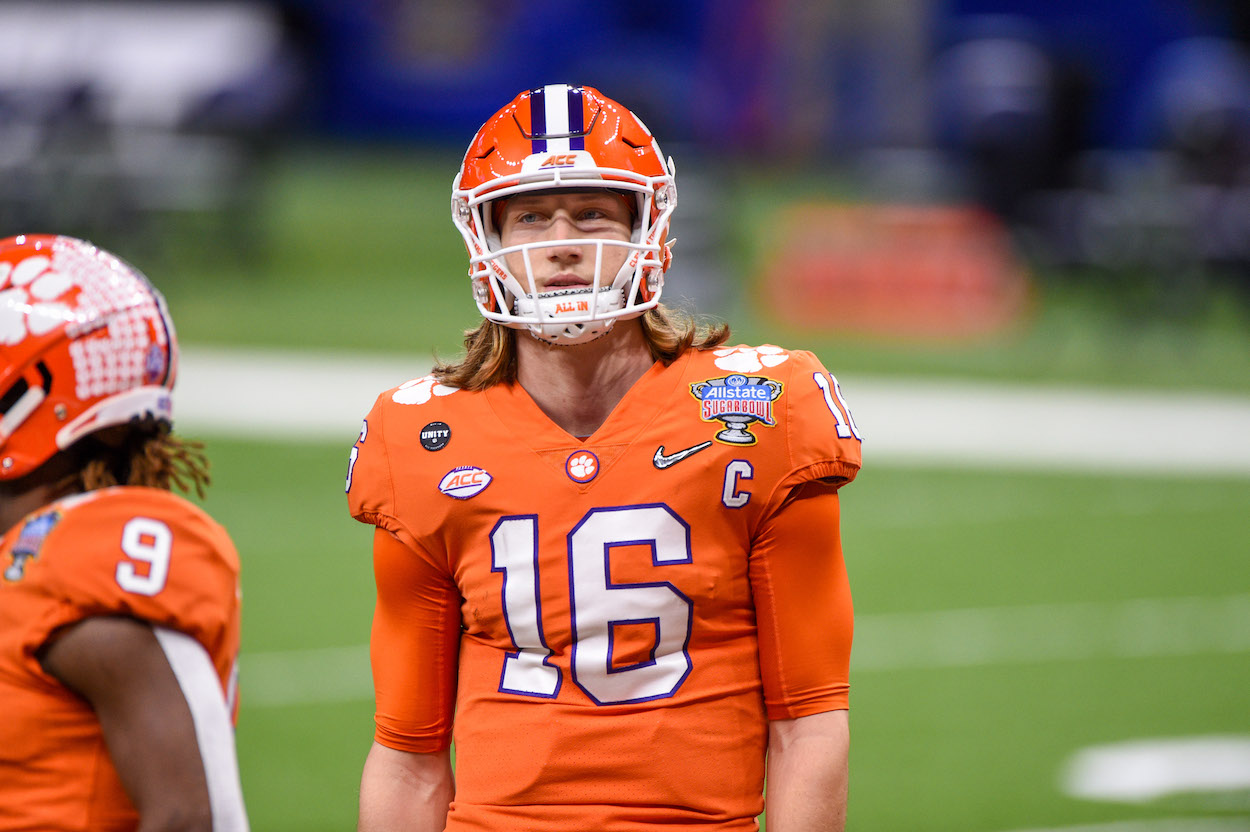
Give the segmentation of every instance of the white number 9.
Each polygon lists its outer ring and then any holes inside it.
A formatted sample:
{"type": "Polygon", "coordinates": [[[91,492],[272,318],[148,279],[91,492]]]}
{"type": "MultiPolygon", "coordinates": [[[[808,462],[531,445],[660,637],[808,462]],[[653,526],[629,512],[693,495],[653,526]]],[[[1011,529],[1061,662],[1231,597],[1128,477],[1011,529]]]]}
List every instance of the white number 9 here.
{"type": "Polygon", "coordinates": [[[172,533],[166,523],[146,517],[135,517],[126,523],[122,533],[121,548],[128,558],[147,565],[146,572],[139,572],[132,560],[124,560],[118,563],[115,578],[120,587],[129,592],[153,597],[165,587],[168,575],[172,545],[172,533]]]}

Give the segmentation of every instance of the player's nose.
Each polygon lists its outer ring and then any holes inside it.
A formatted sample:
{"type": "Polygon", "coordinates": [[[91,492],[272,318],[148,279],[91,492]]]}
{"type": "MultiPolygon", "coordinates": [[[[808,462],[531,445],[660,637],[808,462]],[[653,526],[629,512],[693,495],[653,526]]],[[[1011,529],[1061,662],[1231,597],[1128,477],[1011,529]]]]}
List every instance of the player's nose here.
{"type": "MultiPolygon", "coordinates": [[[[585,255],[585,246],[573,243],[562,243],[549,246],[547,250],[547,255],[550,260],[562,262],[571,262],[581,260],[585,255]]],[[[554,218],[550,228],[550,240],[572,240],[578,238],[578,230],[572,219],[561,214],[554,218]]]]}

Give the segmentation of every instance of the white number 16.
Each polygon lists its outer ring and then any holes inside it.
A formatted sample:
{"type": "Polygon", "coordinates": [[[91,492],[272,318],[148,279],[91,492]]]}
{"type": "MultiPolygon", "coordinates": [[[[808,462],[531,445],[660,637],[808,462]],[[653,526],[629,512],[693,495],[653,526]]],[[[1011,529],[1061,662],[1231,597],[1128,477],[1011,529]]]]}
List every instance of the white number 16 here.
{"type": "MultiPolygon", "coordinates": [[[[591,509],[568,535],[573,681],[598,705],[646,701],[674,695],[692,669],[687,647],[691,632],[693,606],[691,600],[668,581],[617,583],[610,578],[609,562],[612,548],[638,546],[650,549],[652,566],[661,567],[692,563],[688,524],[664,505],[643,505],[591,509]],[[650,627],[655,634],[650,659],[618,667],[613,660],[615,630],[622,625],[650,627]]],[[[500,688],[505,693],[553,698],[560,688],[560,670],[549,662],[552,653],[544,637],[538,589],[537,516],[508,516],[497,523],[491,535],[493,570],[504,572],[503,601],[505,619],[516,650],[506,656],[500,688]]]]}

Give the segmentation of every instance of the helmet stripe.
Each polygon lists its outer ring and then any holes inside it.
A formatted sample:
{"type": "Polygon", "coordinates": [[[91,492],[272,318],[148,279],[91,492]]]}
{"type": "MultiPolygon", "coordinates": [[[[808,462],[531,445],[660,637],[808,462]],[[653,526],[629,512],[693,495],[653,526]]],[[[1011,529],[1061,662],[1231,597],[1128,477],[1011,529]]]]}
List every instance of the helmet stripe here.
{"type": "Polygon", "coordinates": [[[570,140],[570,150],[585,150],[583,96],[583,91],[581,87],[569,87],[567,99],[570,140]]]}
{"type": "Polygon", "coordinates": [[[539,88],[532,91],[530,100],[532,153],[540,153],[548,150],[546,138],[537,138],[547,134],[546,121],[545,88],[539,88]]]}
{"type": "Polygon", "coordinates": [[[561,83],[532,90],[530,94],[531,132],[531,153],[552,152],[557,153],[585,149],[584,93],[582,87],[571,87],[561,83]]]}
{"type": "Polygon", "coordinates": [[[548,85],[544,96],[546,132],[548,136],[547,150],[554,153],[567,152],[570,148],[568,135],[570,131],[570,99],[568,85],[548,85]]]}

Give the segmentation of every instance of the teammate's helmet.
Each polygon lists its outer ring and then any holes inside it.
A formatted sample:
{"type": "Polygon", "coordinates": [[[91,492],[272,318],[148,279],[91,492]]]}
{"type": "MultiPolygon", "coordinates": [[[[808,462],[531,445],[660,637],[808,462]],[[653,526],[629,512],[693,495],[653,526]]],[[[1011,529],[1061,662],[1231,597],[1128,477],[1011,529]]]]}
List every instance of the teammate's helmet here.
{"type": "Polygon", "coordinates": [[[657,305],[663,285],[663,275],[671,259],[668,226],[676,201],[673,162],[664,158],[652,134],[631,111],[592,88],[557,84],[523,92],[485,123],[471,143],[453,185],[452,216],[468,247],[473,294],[480,312],[488,319],[515,328],[525,328],[544,341],[565,345],[587,342],[607,332],[617,319],[632,318],[657,305]],[[608,286],[600,286],[597,272],[594,286],[539,293],[528,265],[531,249],[572,243],[554,240],[502,249],[491,202],[522,193],[558,189],[606,188],[632,199],[634,223],[630,242],[592,238],[575,240],[578,245],[596,245],[596,271],[607,245],[628,248],[625,264],[608,286]],[[522,251],[529,273],[514,276],[504,262],[504,254],[522,251]],[[567,303],[571,296],[586,303],[567,303]]]}
{"type": "Polygon", "coordinates": [[[0,479],[9,480],[28,474],[84,436],[101,429],[147,417],[172,423],[171,391],[177,370],[177,350],[175,333],[163,299],[142,274],[118,258],[79,239],[48,235],[23,235],[0,240],[0,479]]]}

